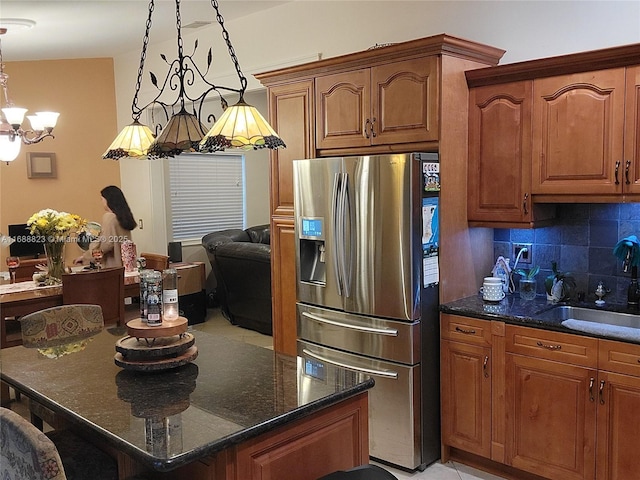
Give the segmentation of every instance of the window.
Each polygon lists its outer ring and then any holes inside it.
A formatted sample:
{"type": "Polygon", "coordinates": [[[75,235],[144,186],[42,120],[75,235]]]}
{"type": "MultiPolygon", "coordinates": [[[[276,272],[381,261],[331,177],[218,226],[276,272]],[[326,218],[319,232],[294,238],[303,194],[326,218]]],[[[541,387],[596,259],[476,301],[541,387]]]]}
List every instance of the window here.
{"type": "Polygon", "coordinates": [[[205,154],[191,154],[183,153],[169,160],[169,184],[171,215],[170,221],[173,241],[199,240],[208,233],[229,228],[243,228],[244,222],[244,159],[242,155],[225,153],[205,154]]]}

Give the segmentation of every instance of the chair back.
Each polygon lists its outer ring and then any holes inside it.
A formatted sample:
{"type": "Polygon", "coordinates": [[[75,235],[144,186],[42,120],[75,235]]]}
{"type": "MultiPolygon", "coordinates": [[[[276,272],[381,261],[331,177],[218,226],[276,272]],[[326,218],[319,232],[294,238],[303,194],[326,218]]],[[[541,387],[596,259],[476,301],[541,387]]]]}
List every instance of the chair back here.
{"type": "Polygon", "coordinates": [[[155,270],[162,271],[169,268],[169,255],[164,255],[152,253],[142,253],[139,255],[145,259],[146,268],[155,270]]]}
{"type": "Polygon", "coordinates": [[[105,324],[115,323],[123,326],[125,313],[124,298],[124,267],[116,267],[75,273],[66,273],[62,275],[63,305],[82,304],[89,304],[98,305],[102,308],[102,312],[105,324]]]}
{"type": "Polygon", "coordinates": [[[0,439],[0,478],[20,479],[25,480],[67,480],[60,456],[54,443],[42,432],[17,413],[0,406],[0,439]]]}
{"type": "Polygon", "coordinates": [[[15,276],[16,282],[31,281],[34,273],[40,271],[37,266],[41,265],[45,267],[47,266],[47,259],[43,257],[38,259],[21,259],[20,264],[15,270],[15,276]]]}
{"type": "Polygon", "coordinates": [[[92,336],[102,331],[104,325],[102,309],[99,305],[63,305],[42,310],[21,317],[20,321],[23,345],[28,348],[44,348],[73,343],[92,336]]]}

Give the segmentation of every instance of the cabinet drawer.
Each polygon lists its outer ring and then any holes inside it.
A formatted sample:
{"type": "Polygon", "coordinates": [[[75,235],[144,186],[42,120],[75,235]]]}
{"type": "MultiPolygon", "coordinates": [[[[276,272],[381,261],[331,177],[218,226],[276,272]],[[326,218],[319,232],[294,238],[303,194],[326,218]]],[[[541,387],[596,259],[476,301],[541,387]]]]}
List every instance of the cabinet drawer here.
{"type": "Polygon", "coordinates": [[[506,352],[547,359],[570,364],[596,368],[598,357],[598,340],[594,338],[542,330],[531,328],[506,325],[506,352]]]}
{"type": "Polygon", "coordinates": [[[598,368],[602,370],[636,376],[640,376],[640,345],[633,344],[599,339],[598,368]]]}
{"type": "Polygon", "coordinates": [[[486,346],[491,346],[491,323],[490,321],[448,314],[441,314],[441,338],[479,345],[486,346]]]}

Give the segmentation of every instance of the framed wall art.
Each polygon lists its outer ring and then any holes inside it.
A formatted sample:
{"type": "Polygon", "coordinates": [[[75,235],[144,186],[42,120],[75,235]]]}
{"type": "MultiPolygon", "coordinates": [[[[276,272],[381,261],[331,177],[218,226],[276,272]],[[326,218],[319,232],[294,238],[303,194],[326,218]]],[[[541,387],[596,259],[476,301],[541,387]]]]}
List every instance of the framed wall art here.
{"type": "Polygon", "coordinates": [[[43,153],[29,152],[27,155],[27,168],[28,178],[57,178],[56,167],[56,157],[55,153],[43,153]]]}

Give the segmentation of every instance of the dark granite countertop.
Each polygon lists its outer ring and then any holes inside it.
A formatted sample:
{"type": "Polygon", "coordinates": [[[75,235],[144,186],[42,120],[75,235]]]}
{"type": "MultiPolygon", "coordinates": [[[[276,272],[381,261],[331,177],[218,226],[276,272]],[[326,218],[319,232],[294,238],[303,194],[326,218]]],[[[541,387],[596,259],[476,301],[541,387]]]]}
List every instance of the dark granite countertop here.
{"type": "Polygon", "coordinates": [[[157,471],[168,471],[293,421],[371,388],[374,380],[338,367],[325,364],[320,376],[305,375],[302,358],[277,354],[267,349],[193,330],[199,355],[192,363],[174,369],[153,373],[123,370],[114,364],[115,344],[123,333],[106,329],[89,340],[85,349],[53,359],[45,357],[35,349],[29,349],[21,346],[0,350],[0,377],[46,406],[64,414],[68,419],[157,471]]]}
{"type": "MultiPolygon", "coordinates": [[[[631,309],[624,305],[608,303],[601,307],[597,306],[592,302],[575,302],[553,303],[547,300],[545,295],[539,295],[533,300],[522,300],[518,294],[509,294],[501,302],[485,302],[482,298],[482,294],[478,294],[440,305],[440,312],[482,319],[502,321],[509,324],[559,331],[561,332],[622,341],[630,343],[640,343],[640,340],[631,339],[607,334],[600,334],[572,329],[563,326],[561,320],[545,319],[539,315],[559,305],[568,305],[592,309],[628,313],[640,316],[640,311],[636,309],[631,309]]],[[[640,330],[637,337],[640,338],[640,330]]]]}

